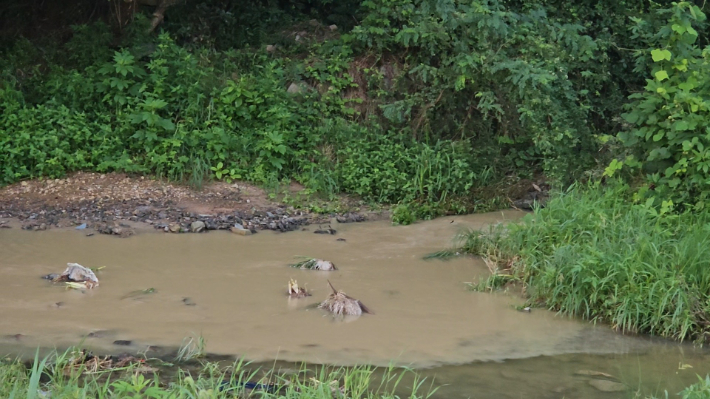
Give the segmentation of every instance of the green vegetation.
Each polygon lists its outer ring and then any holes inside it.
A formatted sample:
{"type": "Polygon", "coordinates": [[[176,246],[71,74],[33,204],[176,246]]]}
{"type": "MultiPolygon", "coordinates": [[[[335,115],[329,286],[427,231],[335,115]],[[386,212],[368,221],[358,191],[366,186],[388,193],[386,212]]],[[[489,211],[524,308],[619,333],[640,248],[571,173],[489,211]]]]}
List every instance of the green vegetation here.
{"type": "Polygon", "coordinates": [[[679,395],[683,399],[704,399],[710,397],[710,376],[706,376],[705,378],[698,377],[699,381],[683,390],[679,395]]]}
{"type": "Polygon", "coordinates": [[[277,370],[252,369],[248,363],[238,361],[227,367],[207,361],[189,367],[183,364],[168,380],[157,370],[148,368],[148,364],[156,363],[160,366],[167,365],[156,359],[148,359],[146,363],[136,364],[104,371],[91,370],[88,365],[76,363],[77,351],[71,349],[63,353],[55,353],[40,360],[37,355],[29,368],[19,361],[0,361],[0,395],[4,398],[41,398],[49,395],[57,399],[82,397],[113,398],[226,398],[247,397],[251,391],[254,397],[273,398],[332,399],[335,391],[341,390],[343,397],[354,398],[386,399],[400,397],[404,391],[407,397],[415,399],[429,397],[437,390],[425,385],[425,381],[409,370],[390,368],[378,373],[373,367],[364,366],[345,368],[323,367],[313,370],[303,367],[296,374],[280,375],[277,370]]]}
{"type": "MultiPolygon", "coordinates": [[[[628,186],[619,184],[605,187],[576,187],[553,197],[545,207],[523,218],[521,222],[495,226],[489,232],[473,231],[464,232],[458,238],[458,251],[482,256],[493,273],[490,278],[475,288],[495,289],[511,282],[521,282],[531,303],[557,310],[562,313],[611,324],[613,328],[626,332],[654,334],[681,340],[688,339],[706,340],[710,331],[710,237],[708,233],[710,214],[675,214],[664,208],[660,212],[647,204],[634,204],[631,199],[633,192],[628,186]]],[[[451,255],[450,251],[436,254],[440,257],[451,255]]]]}
{"type": "Polygon", "coordinates": [[[545,179],[557,185],[621,172],[636,177],[645,172],[657,191],[640,191],[639,196],[702,208],[708,171],[705,142],[708,56],[705,17],[700,7],[687,2],[605,1],[572,6],[553,0],[494,0],[466,2],[447,0],[379,0],[357,1],[225,2],[214,0],[173,6],[161,28],[151,32],[150,7],[122,11],[121,1],[100,2],[83,0],[72,3],[75,19],[58,13],[50,23],[40,24],[29,9],[19,6],[0,10],[0,15],[10,21],[0,39],[0,185],[37,177],[58,177],[75,170],[117,171],[155,175],[200,186],[207,179],[243,179],[272,187],[296,179],[312,193],[331,199],[342,193],[353,194],[372,204],[399,204],[394,221],[403,224],[444,214],[488,210],[507,205],[508,187],[523,179],[545,179]]]}

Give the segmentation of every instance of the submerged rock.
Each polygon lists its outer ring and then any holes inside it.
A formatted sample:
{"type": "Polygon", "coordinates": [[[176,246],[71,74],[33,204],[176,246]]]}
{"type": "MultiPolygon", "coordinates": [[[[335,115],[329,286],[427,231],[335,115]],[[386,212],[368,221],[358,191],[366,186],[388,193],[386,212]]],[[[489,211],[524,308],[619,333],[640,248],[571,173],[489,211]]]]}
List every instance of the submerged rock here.
{"type": "Polygon", "coordinates": [[[342,316],[359,316],[364,313],[374,314],[360,301],[347,295],[342,291],[336,290],[328,280],[328,283],[333,292],[329,295],[327,299],[321,303],[318,307],[322,309],[326,310],[335,315],[342,316]]]}
{"type": "Polygon", "coordinates": [[[605,392],[622,392],[627,390],[626,386],[621,383],[607,380],[593,379],[588,381],[589,385],[600,391],[605,392]]]}
{"type": "Polygon", "coordinates": [[[336,216],[336,219],[338,223],[346,223],[363,222],[367,220],[367,219],[364,215],[357,213],[347,213],[347,214],[336,216]]]}
{"type": "Polygon", "coordinates": [[[107,223],[102,223],[98,224],[95,228],[100,234],[113,235],[117,235],[124,238],[134,235],[135,231],[127,225],[114,222],[112,225],[107,223]]]}
{"type": "Polygon", "coordinates": [[[252,233],[250,230],[234,226],[230,228],[230,230],[232,233],[244,236],[251,235],[252,233]]]}
{"type": "Polygon", "coordinates": [[[326,228],[320,228],[314,231],[315,234],[328,234],[333,235],[337,233],[337,231],[329,226],[326,228]]]}

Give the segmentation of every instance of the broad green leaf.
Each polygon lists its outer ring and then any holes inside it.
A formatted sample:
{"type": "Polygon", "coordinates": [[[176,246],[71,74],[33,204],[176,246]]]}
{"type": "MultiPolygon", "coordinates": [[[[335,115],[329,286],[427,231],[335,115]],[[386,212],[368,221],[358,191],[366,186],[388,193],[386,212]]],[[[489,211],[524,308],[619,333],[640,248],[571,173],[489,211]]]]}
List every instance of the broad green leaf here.
{"type": "Polygon", "coordinates": [[[669,50],[663,49],[655,49],[651,51],[652,58],[654,62],[660,62],[658,61],[666,60],[670,61],[671,59],[671,53],[669,50]]]}
{"type": "Polygon", "coordinates": [[[688,79],[688,81],[684,82],[679,84],[678,87],[683,90],[689,91],[696,87],[696,81],[693,79],[688,79]]]}
{"type": "Polygon", "coordinates": [[[673,24],[672,26],[672,30],[680,34],[682,34],[686,32],[686,28],[682,26],[677,24],[673,24]]]}
{"type": "Polygon", "coordinates": [[[658,81],[662,81],[669,78],[669,77],[668,73],[664,70],[661,70],[657,72],[656,71],[655,76],[658,81]]]}
{"type": "Polygon", "coordinates": [[[676,121],[673,126],[673,129],[677,131],[683,131],[688,130],[689,126],[687,122],[682,120],[678,121],[676,121]]]}

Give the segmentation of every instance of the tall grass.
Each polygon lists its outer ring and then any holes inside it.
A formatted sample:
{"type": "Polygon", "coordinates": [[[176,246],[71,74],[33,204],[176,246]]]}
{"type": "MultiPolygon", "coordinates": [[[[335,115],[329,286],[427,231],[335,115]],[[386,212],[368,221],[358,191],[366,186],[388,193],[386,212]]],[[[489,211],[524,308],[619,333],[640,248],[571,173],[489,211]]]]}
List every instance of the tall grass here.
{"type": "Polygon", "coordinates": [[[428,398],[436,392],[436,388],[411,370],[395,368],[378,369],[370,366],[340,367],[322,366],[313,369],[303,364],[297,372],[281,373],[276,367],[264,370],[239,360],[228,366],[215,362],[204,361],[195,366],[163,371],[157,369],[150,371],[143,365],[96,372],[91,372],[81,367],[73,367],[72,358],[79,352],[71,349],[63,353],[53,353],[41,359],[37,356],[29,367],[18,361],[0,361],[0,398],[27,398],[50,397],[54,399],[67,398],[232,398],[240,397],[319,399],[345,398],[378,399],[391,399],[405,397],[412,399],[428,398]]]}
{"type": "Polygon", "coordinates": [[[655,209],[631,202],[629,187],[620,185],[611,187],[575,187],[552,198],[544,209],[538,209],[518,223],[492,227],[489,232],[473,231],[464,232],[457,237],[458,251],[482,256],[494,275],[486,284],[489,288],[513,280],[522,282],[531,301],[568,315],[609,323],[616,329],[626,332],[648,333],[681,340],[690,339],[707,340],[710,325],[710,213],[659,214],[655,209]]]}

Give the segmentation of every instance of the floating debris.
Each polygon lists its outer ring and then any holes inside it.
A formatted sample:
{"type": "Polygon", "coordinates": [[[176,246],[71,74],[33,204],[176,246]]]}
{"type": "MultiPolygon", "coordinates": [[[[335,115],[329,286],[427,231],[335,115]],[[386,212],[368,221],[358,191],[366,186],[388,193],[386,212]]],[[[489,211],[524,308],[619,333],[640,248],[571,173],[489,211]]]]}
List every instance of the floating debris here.
{"type": "Polygon", "coordinates": [[[296,268],[313,270],[330,271],[338,270],[333,263],[329,261],[313,258],[307,258],[299,263],[291,264],[288,266],[296,268]]]}
{"type": "Polygon", "coordinates": [[[53,274],[49,274],[42,277],[50,280],[53,282],[66,282],[69,288],[84,289],[86,288],[91,289],[99,286],[99,281],[98,279],[92,270],[76,263],[68,263],[65,271],[61,275],[53,274]]]}
{"type": "Polygon", "coordinates": [[[306,297],[312,295],[304,288],[306,287],[299,287],[299,286],[296,280],[292,279],[291,279],[288,284],[288,293],[289,297],[294,298],[301,298],[306,297]]]}
{"type": "Polygon", "coordinates": [[[326,310],[336,315],[355,316],[360,316],[362,313],[375,314],[367,308],[363,303],[356,299],[348,296],[343,291],[339,291],[334,288],[329,280],[328,283],[333,291],[326,300],[321,303],[318,307],[326,310]]]}

